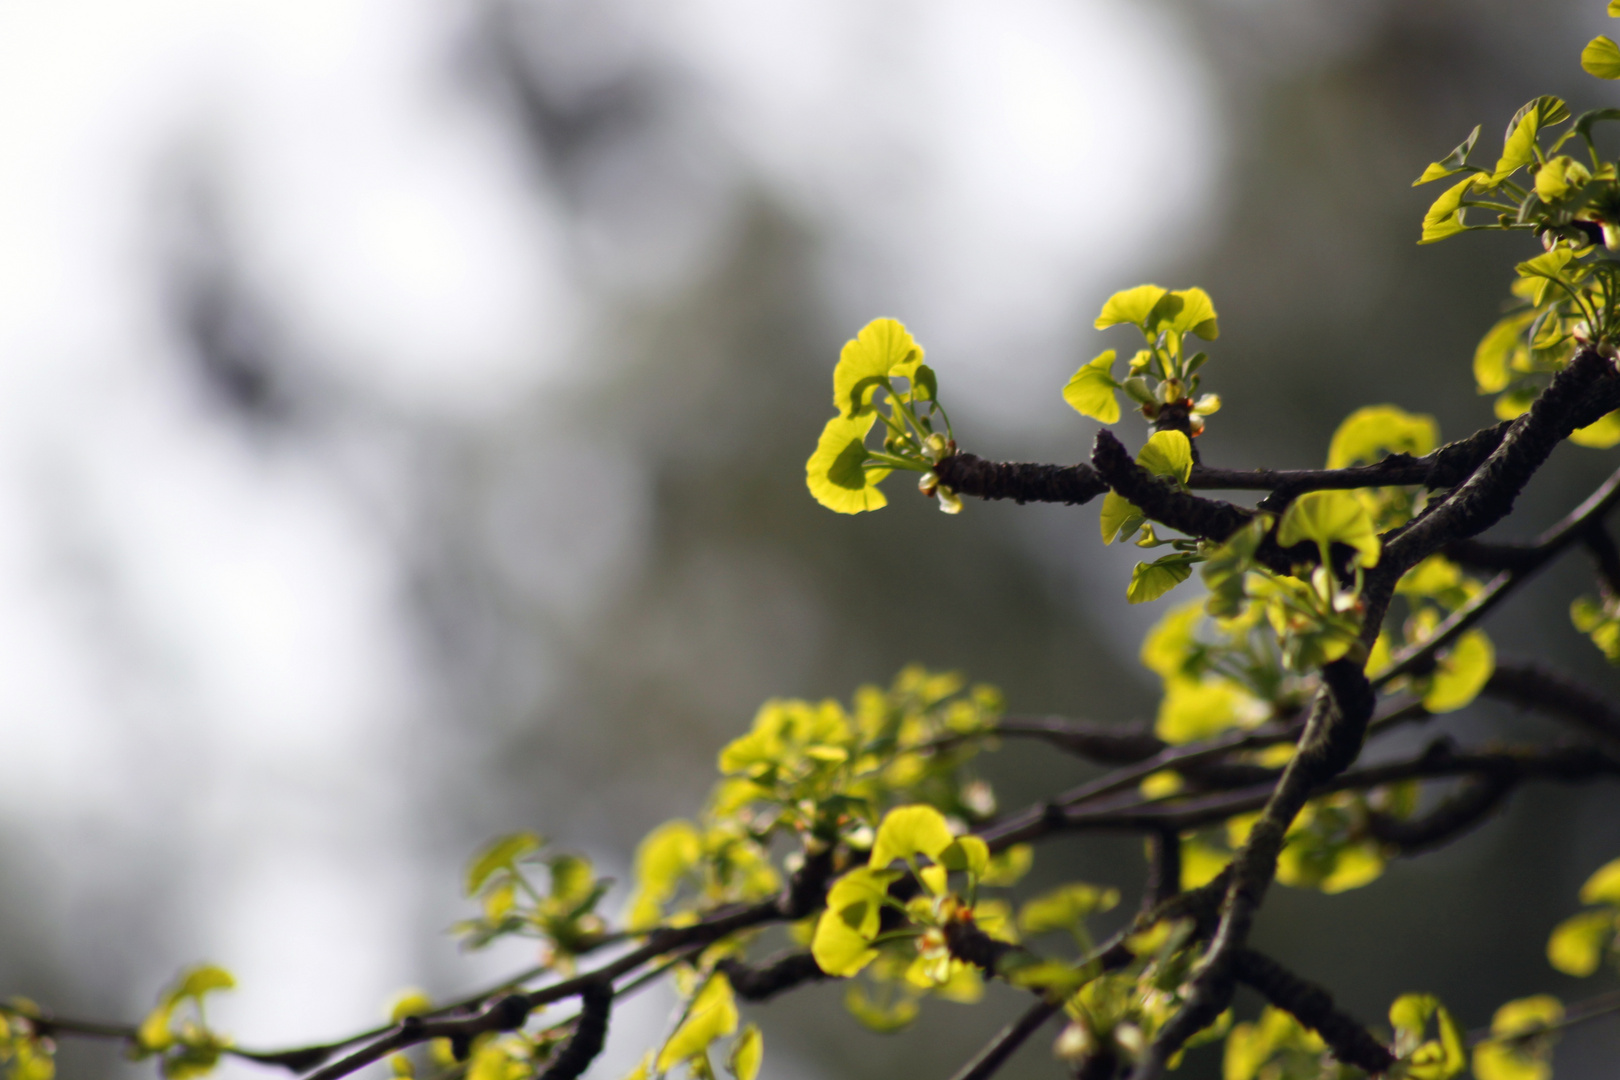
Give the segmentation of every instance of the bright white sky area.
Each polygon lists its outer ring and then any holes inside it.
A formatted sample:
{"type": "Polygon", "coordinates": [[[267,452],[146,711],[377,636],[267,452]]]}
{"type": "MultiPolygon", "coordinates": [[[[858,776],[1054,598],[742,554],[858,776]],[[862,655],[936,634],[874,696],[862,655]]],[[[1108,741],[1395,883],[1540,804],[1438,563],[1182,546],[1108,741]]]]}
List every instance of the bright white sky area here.
{"type": "MultiPolygon", "coordinates": [[[[847,0],[533,3],[516,9],[545,77],[579,95],[634,68],[676,73],[660,127],[636,152],[592,162],[573,214],[511,133],[511,120],[466,75],[478,6],[425,0],[54,0],[0,3],[0,742],[0,798],[14,893],[30,894],[64,968],[86,981],[121,951],[120,888],[153,862],[173,868],[163,892],[172,965],[143,972],[153,994],[180,964],[208,957],[235,970],[243,986],[222,1015],[244,1044],[300,1042],[375,1022],[385,999],[412,977],[426,872],[409,833],[434,770],[452,767],[396,541],[414,514],[414,435],[495,422],[514,401],[544,401],[612,372],[592,340],[619,297],[655,295],[699,276],[727,241],[736,205],[750,190],[771,189],[823,237],[823,287],[852,329],[874,314],[902,314],[957,363],[956,397],[991,423],[1055,388],[1025,381],[1023,358],[1064,350],[1095,296],[1138,271],[1142,251],[1183,242],[1218,187],[1221,119],[1197,57],[1175,23],[1139,0],[847,0]],[[258,438],[203,391],[173,312],[174,273],[199,205],[227,246],[233,272],[270,305],[282,343],[334,404],[309,438],[258,438]]],[[[559,618],[576,617],[619,559],[634,559],[635,508],[621,506],[583,549],[558,522],[559,618]]],[[[621,1053],[595,1075],[622,1071],[621,1053]]]]}

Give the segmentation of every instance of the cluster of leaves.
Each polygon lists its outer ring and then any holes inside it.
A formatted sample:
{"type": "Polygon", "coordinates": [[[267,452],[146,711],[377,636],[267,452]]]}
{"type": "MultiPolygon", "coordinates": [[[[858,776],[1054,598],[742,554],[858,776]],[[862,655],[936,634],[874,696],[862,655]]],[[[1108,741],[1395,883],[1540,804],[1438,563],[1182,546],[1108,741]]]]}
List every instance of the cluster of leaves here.
{"type": "Polygon", "coordinates": [[[881,508],[887,501],[878,485],[894,468],[921,473],[919,488],[924,494],[938,499],[942,511],[953,514],[961,511],[961,499],[933,475],[934,464],[955,451],[948,415],[938,401],[935,373],[923,362],[924,352],[902,323],[888,317],[872,320],[844,347],[834,373],[833,403],[838,412],[825,426],[805,469],[810,493],[826,508],[845,514],[881,508]],[[883,435],[881,449],[868,449],[867,436],[880,421],[883,435]],[[877,395],[882,393],[889,409],[885,413],[877,395]]]}
{"type": "Polygon", "coordinates": [[[1063,389],[1063,399],[1081,414],[1111,425],[1121,416],[1117,392],[1124,391],[1149,421],[1158,421],[1168,410],[1178,410],[1195,437],[1204,431],[1204,418],[1219,410],[1221,402],[1216,394],[1199,395],[1199,370],[1209,358],[1202,350],[1188,355],[1184,348],[1189,334],[1210,342],[1219,336],[1218,317],[1210,296],[1200,288],[1173,291],[1149,283],[1115,293],[1106,301],[1094,325],[1100,330],[1117,325],[1132,325],[1142,333],[1145,344],[1130,360],[1123,381],[1112,375],[1118,354],[1111,348],[1077,370],[1063,389]]]}
{"type": "Polygon", "coordinates": [[[21,998],[12,998],[5,1011],[0,1011],[0,1064],[6,1067],[8,1080],[55,1080],[54,1045],[50,1039],[41,1036],[34,1019],[38,1014],[37,1006],[31,1001],[21,998]]]}
{"type": "Polygon", "coordinates": [[[570,853],[544,854],[545,840],[533,833],[525,832],[499,837],[478,854],[469,867],[465,883],[466,896],[479,898],[483,910],[479,918],[461,922],[454,928],[467,948],[477,949],[505,936],[533,937],[542,941],[542,962],[564,974],[572,971],[574,957],[600,942],[606,925],[595,909],[613,882],[596,876],[589,859],[570,853]],[[541,865],[547,870],[549,882],[544,890],[535,885],[531,871],[541,865]]]}
{"type": "Polygon", "coordinates": [[[230,1038],[212,1029],[207,1022],[205,999],[209,993],[235,989],[235,980],[228,971],[213,965],[201,965],[184,971],[139,1026],[137,1038],[130,1049],[130,1055],[135,1061],[155,1055],[160,1057],[163,1074],[171,1080],[181,1080],[208,1075],[217,1065],[223,1052],[232,1045],[230,1038]]]}

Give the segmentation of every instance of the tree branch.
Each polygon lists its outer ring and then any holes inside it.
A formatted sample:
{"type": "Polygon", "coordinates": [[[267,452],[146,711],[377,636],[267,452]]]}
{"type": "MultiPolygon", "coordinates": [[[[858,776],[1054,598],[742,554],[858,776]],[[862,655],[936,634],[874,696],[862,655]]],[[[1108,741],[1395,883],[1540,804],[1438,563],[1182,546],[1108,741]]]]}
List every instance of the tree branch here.
{"type": "Polygon", "coordinates": [[[1387,1047],[1356,1020],[1336,1008],[1333,998],[1326,990],[1297,976],[1272,959],[1252,949],[1236,950],[1232,959],[1232,977],[1258,991],[1273,1005],[1291,1014],[1304,1025],[1317,1032],[1339,1061],[1375,1075],[1390,1069],[1396,1060],[1387,1047]]]}

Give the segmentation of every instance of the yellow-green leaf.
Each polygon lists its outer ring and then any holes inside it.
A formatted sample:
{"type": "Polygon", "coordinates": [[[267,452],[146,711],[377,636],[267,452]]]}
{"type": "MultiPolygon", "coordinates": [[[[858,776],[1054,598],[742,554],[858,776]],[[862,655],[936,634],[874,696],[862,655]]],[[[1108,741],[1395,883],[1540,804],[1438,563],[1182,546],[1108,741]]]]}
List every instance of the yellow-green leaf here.
{"type": "Polygon", "coordinates": [[[1137,463],[1155,475],[1173,478],[1180,483],[1187,483],[1193,463],[1190,441],[1183,432],[1172,430],[1156,432],[1149,438],[1136,458],[1137,463]]]}
{"type": "Polygon", "coordinates": [[[1182,300],[1182,306],[1169,323],[1169,328],[1181,334],[1191,333],[1207,341],[1217,340],[1219,331],[1217,314],[1211,298],[1203,289],[1194,287],[1184,290],[1178,290],[1170,294],[1182,300]]]}
{"type": "Polygon", "coordinates": [[[1379,559],[1381,544],[1370,517],[1362,503],[1349,492],[1326,490],[1306,493],[1294,501],[1283,515],[1278,527],[1277,543],[1285,548],[1307,540],[1321,544],[1341,543],[1354,548],[1358,554],[1357,562],[1364,567],[1374,567],[1379,559]]]}
{"type": "Polygon", "coordinates": [[[1497,164],[1491,181],[1498,184],[1520,168],[1534,164],[1536,160],[1535,141],[1542,121],[1540,103],[1533,103],[1523,111],[1517,122],[1505,138],[1503,153],[1497,164]]]}
{"type": "Polygon", "coordinates": [[[1143,327],[1161,298],[1166,295],[1167,290],[1156,285],[1148,284],[1114,293],[1105,303],[1099,316],[1095,321],[1095,328],[1100,330],[1117,324],[1127,323],[1143,327]]]}
{"type": "Polygon", "coordinates": [[[1121,415],[1115,391],[1116,385],[1110,370],[1117,356],[1115,350],[1109,349],[1087,364],[1079,368],[1064,387],[1062,393],[1064,400],[1078,412],[1106,424],[1116,423],[1121,415]]]}
{"type": "Polygon", "coordinates": [[[1445,158],[1430,164],[1412,186],[1418,186],[1453,175],[1463,169],[1481,131],[1481,127],[1476,125],[1467,138],[1450,152],[1445,158]]]}
{"type": "Polygon", "coordinates": [[[138,1042],[143,1049],[151,1051],[162,1051],[174,1042],[171,1027],[172,1005],[166,1003],[154,1009],[144,1018],[137,1031],[138,1042]]]}
{"type": "Polygon", "coordinates": [[[1194,632],[1203,612],[1203,601],[1190,602],[1169,610],[1149,632],[1144,639],[1139,655],[1143,665],[1167,680],[1180,674],[1184,665],[1196,643],[1194,632]]]}
{"type": "Polygon", "coordinates": [[[390,1004],[389,1013],[391,1021],[397,1022],[407,1017],[422,1015],[433,1009],[431,998],[423,991],[417,988],[408,988],[396,994],[390,1004]]]}
{"type": "Polygon", "coordinates": [[[1329,469],[1340,469],[1360,463],[1374,463],[1387,453],[1405,453],[1420,457],[1433,450],[1439,441],[1439,427],[1433,416],[1422,414],[1412,414],[1393,405],[1376,405],[1354,410],[1337,428],[1330,443],[1327,464],[1329,469]]]}
{"type": "Polygon", "coordinates": [[[683,1022],[662,1048],[657,1059],[658,1071],[665,1071],[704,1052],[716,1039],[737,1031],[739,1018],[732,989],[725,975],[716,973],[711,975],[693,1002],[683,1022]]]}
{"type": "Polygon", "coordinates": [[[1420,244],[1433,243],[1465,230],[1461,218],[1462,200],[1475,180],[1471,176],[1460,181],[1440,195],[1424,215],[1420,244]]]}
{"type": "Polygon", "coordinates": [[[211,991],[235,989],[236,984],[234,977],[223,968],[213,965],[199,965],[184,972],[174,992],[174,998],[187,997],[198,999],[211,991]]]}
{"type": "Polygon", "coordinates": [[[834,404],[842,417],[851,418],[872,412],[872,398],[884,377],[910,377],[921,363],[924,354],[904,325],[891,318],[879,318],[871,321],[851,340],[844,345],[834,372],[834,404]]]}
{"type": "Polygon", "coordinates": [[[627,919],[631,929],[643,929],[656,923],[661,916],[660,905],[672,896],[682,876],[701,859],[702,849],[701,835],[692,823],[682,820],[674,820],[658,827],[645,838],[638,847],[636,859],[636,893],[632,898],[627,919]]]}
{"type": "Polygon", "coordinates": [[[875,1032],[887,1034],[901,1030],[915,1020],[919,1011],[918,1001],[912,996],[899,997],[886,1006],[872,1000],[859,983],[851,983],[846,991],[845,1000],[846,1008],[862,1025],[875,1032]]]}
{"type": "Polygon", "coordinates": [[[1584,905],[1607,904],[1620,908],[1620,858],[1606,864],[1591,875],[1581,888],[1579,898],[1584,905]]]}
{"type": "Polygon", "coordinates": [[[1612,911],[1596,910],[1580,913],[1559,923],[1550,936],[1547,947],[1547,955],[1550,965],[1564,973],[1579,977],[1589,976],[1597,970],[1605,951],[1609,947],[1615,936],[1615,916],[1612,911]]]}
{"type": "Polygon", "coordinates": [[[763,1058],[763,1037],[761,1031],[757,1025],[751,1023],[745,1026],[732,1047],[728,1060],[728,1068],[737,1080],[755,1080],[759,1073],[763,1058]]]}
{"type": "Polygon", "coordinates": [[[1494,671],[1494,648],[1488,636],[1482,630],[1471,630],[1463,635],[1440,661],[1422,703],[1432,714],[1459,710],[1474,700],[1494,671]]]}
{"type": "Polygon", "coordinates": [[[1534,1034],[1562,1021],[1565,1012],[1557,999],[1548,994],[1508,1002],[1496,1010],[1491,1027],[1491,1038],[1474,1049],[1473,1068],[1476,1080],[1550,1080],[1552,1073],[1550,1058],[1552,1046],[1551,1037],[1533,1038],[1534,1034]]]}
{"type": "Polygon", "coordinates": [[[1076,931],[1093,914],[1110,910],[1119,902],[1120,896],[1117,889],[1078,882],[1062,886],[1029,900],[1019,911],[1018,920],[1019,928],[1030,935],[1054,931],[1076,931]]]}
{"type": "Polygon", "coordinates": [[[1609,80],[1620,79],[1620,46],[1606,36],[1601,35],[1594,38],[1583,50],[1581,57],[1581,66],[1588,73],[1599,78],[1609,80]]]}
{"type": "Polygon", "coordinates": [[[1177,554],[1150,563],[1144,562],[1135,564],[1127,590],[1127,601],[1133,604],[1148,602],[1158,599],[1191,576],[1192,564],[1186,556],[1177,554]]]}
{"type": "Polygon", "coordinates": [[[1245,717],[1247,698],[1231,681],[1215,679],[1196,681],[1179,678],[1168,682],[1160,705],[1154,730],[1160,739],[1173,744],[1179,744],[1207,738],[1240,722],[1245,717]]]}
{"type": "Polygon", "coordinates": [[[823,911],[817,922],[811,944],[812,956],[823,972],[834,977],[853,976],[878,956],[877,950],[871,947],[871,939],[877,930],[875,924],[870,933],[862,934],[860,925],[850,925],[850,917],[865,923],[869,917],[875,921],[878,915],[877,904],[861,901],[837,911],[830,907],[823,911]]]}
{"type": "Polygon", "coordinates": [[[875,412],[852,418],[837,416],[828,421],[806,466],[807,487],[821,505],[836,512],[852,514],[881,508],[886,505],[886,498],[877,485],[890,473],[887,468],[867,469],[864,464],[868,456],[864,440],[876,418],[875,412]]]}
{"type": "Polygon", "coordinates": [[[472,861],[468,869],[465,884],[466,896],[475,895],[492,875],[503,869],[512,869],[518,860],[543,846],[544,841],[534,833],[522,832],[500,837],[488,844],[472,861]]]}
{"type": "Polygon", "coordinates": [[[1570,441],[1583,447],[1599,449],[1608,449],[1620,443],[1620,412],[1611,412],[1592,424],[1575,430],[1570,436],[1570,441]]]}
{"type": "Polygon", "coordinates": [[[1116,536],[1127,540],[1143,519],[1140,509],[1123,497],[1110,490],[1105,494],[1100,513],[1099,525],[1104,544],[1112,543],[1116,536]]]}
{"type": "Polygon", "coordinates": [[[1520,346],[1520,337],[1537,315],[1535,310],[1513,313],[1498,321],[1481,340],[1474,355],[1473,371],[1479,393],[1496,393],[1506,388],[1513,378],[1509,365],[1511,357],[1520,346]]]}
{"type": "Polygon", "coordinates": [[[647,1051],[643,1056],[635,1069],[624,1078],[624,1080],[648,1080],[653,1062],[653,1051],[647,1051]]]}
{"type": "Polygon", "coordinates": [[[875,870],[883,870],[895,859],[911,859],[920,854],[936,859],[954,840],[943,815],[931,806],[917,804],[895,808],[887,813],[880,824],[868,866],[875,870]]]}
{"type": "Polygon", "coordinates": [[[978,836],[965,835],[957,838],[939,854],[939,863],[948,870],[965,872],[975,879],[981,878],[989,867],[990,855],[987,843],[978,836]]]}

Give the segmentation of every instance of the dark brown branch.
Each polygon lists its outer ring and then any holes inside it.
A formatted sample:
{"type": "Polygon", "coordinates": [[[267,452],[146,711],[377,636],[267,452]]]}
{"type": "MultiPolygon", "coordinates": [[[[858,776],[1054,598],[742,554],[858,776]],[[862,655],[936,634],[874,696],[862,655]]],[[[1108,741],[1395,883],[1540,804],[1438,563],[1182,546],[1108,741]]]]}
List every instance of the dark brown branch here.
{"type": "Polygon", "coordinates": [[[541,1075],[540,1080],[577,1080],[602,1051],[606,1036],[614,997],[611,981],[593,981],[581,987],[581,1013],[575,1024],[573,1033],[541,1075]]]}
{"type": "MultiPolygon", "coordinates": [[[[1391,455],[1374,464],[1343,469],[1257,470],[1218,469],[1195,464],[1188,486],[1196,490],[1251,490],[1276,492],[1262,507],[1278,511],[1300,494],[1311,490],[1401,486],[1449,487],[1461,482],[1498,446],[1510,422],[1505,421],[1418,459],[1404,454],[1391,455]]],[[[934,469],[941,482],[962,494],[988,499],[1010,499],[1020,502],[1084,503],[1109,489],[1089,464],[1067,466],[993,462],[968,453],[958,453],[941,461],[934,469]]]]}
{"type": "Polygon", "coordinates": [[[726,975],[736,995],[745,1001],[760,1002],[805,983],[823,980],[827,978],[808,950],[784,953],[754,968],[735,958],[722,959],[715,967],[726,975]]]}
{"type": "Polygon", "coordinates": [[[1443,846],[1474,828],[1499,807],[1515,785],[1515,780],[1503,774],[1487,774],[1471,781],[1421,818],[1403,819],[1376,812],[1369,815],[1368,830],[1372,837],[1385,845],[1393,847],[1402,855],[1411,855],[1443,846]]]}
{"type": "Polygon", "coordinates": [[[1195,496],[1164,479],[1153,475],[1134,461],[1122,443],[1106,428],[1097,433],[1091,462],[1108,487],[1138,507],[1145,516],[1191,536],[1222,542],[1252,519],[1256,512],[1229,503],[1195,496]]]}
{"type": "Polygon", "coordinates": [[[957,453],[938,462],[933,469],[941,483],[964,495],[993,500],[1010,499],[1020,504],[1028,502],[1060,503],[1073,505],[1084,504],[1109,489],[1089,464],[1064,466],[1023,463],[992,462],[969,453],[957,453]]]}
{"type": "Polygon", "coordinates": [[[1359,752],[1376,703],[1374,694],[1359,666],[1341,659],[1322,668],[1323,686],[1316,696],[1299,749],[1288,763],[1242,848],[1234,858],[1220,922],[1209,947],[1194,974],[1185,1001],[1154,1038],[1134,1075],[1140,1080],[1158,1080],[1188,1039],[1213,1023],[1230,1001],[1233,993],[1233,956],[1245,947],[1253,919],[1275,876],[1277,859],[1289,826],[1314,790],[1346,770],[1359,752]]]}
{"type": "Polygon", "coordinates": [[[1178,831],[1166,829],[1149,834],[1146,840],[1149,870],[1142,897],[1142,910],[1146,913],[1181,893],[1182,875],[1181,839],[1178,831]]]}
{"type": "Polygon", "coordinates": [[[1484,694],[1557,717],[1612,745],[1620,745],[1620,710],[1599,692],[1568,676],[1538,664],[1499,662],[1483,690],[1484,694]]]}
{"type": "Polygon", "coordinates": [[[1114,724],[1090,723],[1050,717],[1029,718],[1005,717],[993,726],[991,733],[1004,736],[1039,738],[1085,759],[1102,764],[1130,764],[1142,761],[1165,750],[1167,745],[1149,730],[1114,724]]]}
{"type": "Polygon", "coordinates": [[[1023,1043],[1060,1010],[1061,1004],[1043,1000],[1036,1003],[1019,1018],[1002,1029],[985,1048],[953,1076],[951,1080],[987,1080],[994,1075],[1023,1043]]]}
{"type": "MultiPolygon", "coordinates": [[[[1513,552],[1509,568],[1498,573],[1481,591],[1447,617],[1425,641],[1402,650],[1391,665],[1374,679],[1375,688],[1384,686],[1394,679],[1423,669],[1433,658],[1492,610],[1514,590],[1600,523],[1620,500],[1620,470],[1615,472],[1578,506],[1527,546],[1495,545],[1490,550],[1513,552]]],[[[1389,553],[1410,535],[1410,531],[1386,547],[1386,555],[1369,579],[1369,596],[1376,587],[1381,603],[1369,603],[1368,628],[1379,626],[1388,597],[1386,592],[1405,570],[1396,565],[1389,553]]],[[[1400,559],[1412,556],[1410,551],[1400,559]]],[[[1446,545],[1448,551],[1456,544],[1446,545]]]]}
{"type": "Polygon", "coordinates": [[[1304,1025],[1318,1033],[1339,1061],[1376,1075],[1391,1068],[1396,1060],[1389,1050],[1361,1024],[1336,1008],[1333,998],[1326,990],[1297,976],[1270,958],[1254,950],[1245,948],[1235,951],[1232,960],[1232,977],[1258,991],[1273,1005],[1291,1014],[1304,1025]]]}

